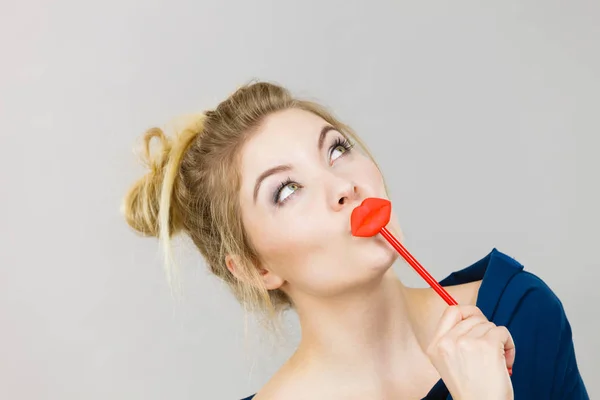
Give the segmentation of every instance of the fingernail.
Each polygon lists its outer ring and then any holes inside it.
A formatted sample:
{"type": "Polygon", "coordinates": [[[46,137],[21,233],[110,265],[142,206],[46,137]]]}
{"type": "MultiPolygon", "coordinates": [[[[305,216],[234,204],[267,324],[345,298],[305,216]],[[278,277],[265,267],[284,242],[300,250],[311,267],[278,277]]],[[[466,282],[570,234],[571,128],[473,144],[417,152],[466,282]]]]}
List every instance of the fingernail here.
{"type": "Polygon", "coordinates": [[[513,372],[512,368],[510,366],[508,369],[509,376],[512,376],[513,372]]]}

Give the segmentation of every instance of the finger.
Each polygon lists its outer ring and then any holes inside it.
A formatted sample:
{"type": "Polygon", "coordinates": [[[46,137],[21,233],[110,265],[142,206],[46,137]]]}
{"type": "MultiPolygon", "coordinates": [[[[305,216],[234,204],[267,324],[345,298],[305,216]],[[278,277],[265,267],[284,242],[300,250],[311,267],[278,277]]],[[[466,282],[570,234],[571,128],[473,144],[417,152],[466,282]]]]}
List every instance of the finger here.
{"type": "Polygon", "coordinates": [[[449,306],[444,312],[438,324],[438,327],[434,336],[434,341],[444,336],[455,326],[461,321],[467,318],[474,316],[483,316],[483,313],[477,307],[473,306],[449,306]]]}
{"type": "Polygon", "coordinates": [[[506,364],[509,369],[512,369],[514,362],[516,354],[516,350],[513,338],[509,331],[506,327],[502,326],[497,326],[489,331],[486,335],[486,338],[491,341],[496,343],[500,343],[503,347],[504,352],[506,360],[506,364]]]}
{"type": "Polygon", "coordinates": [[[478,324],[473,326],[472,329],[464,333],[461,337],[477,338],[481,338],[485,336],[488,332],[496,327],[495,323],[489,322],[486,318],[485,322],[478,324]]]}
{"type": "Polygon", "coordinates": [[[454,326],[446,335],[448,338],[456,340],[457,339],[464,336],[469,336],[471,331],[483,325],[490,324],[486,317],[482,315],[475,315],[464,319],[454,326]]]}

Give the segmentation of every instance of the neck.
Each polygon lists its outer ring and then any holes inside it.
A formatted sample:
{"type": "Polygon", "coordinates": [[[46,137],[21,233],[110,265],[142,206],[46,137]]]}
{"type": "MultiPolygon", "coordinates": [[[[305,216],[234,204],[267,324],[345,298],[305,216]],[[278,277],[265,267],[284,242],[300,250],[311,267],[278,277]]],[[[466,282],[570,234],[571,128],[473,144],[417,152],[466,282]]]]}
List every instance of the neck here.
{"type": "Polygon", "coordinates": [[[319,362],[331,367],[342,366],[346,369],[353,368],[358,372],[362,369],[393,371],[403,370],[410,367],[408,360],[424,359],[423,343],[428,339],[424,337],[427,329],[415,322],[424,318],[412,318],[423,310],[416,310],[421,302],[411,300],[415,295],[414,290],[404,287],[391,268],[381,279],[369,288],[334,299],[304,299],[296,305],[302,329],[302,339],[295,356],[303,362],[319,362]]]}

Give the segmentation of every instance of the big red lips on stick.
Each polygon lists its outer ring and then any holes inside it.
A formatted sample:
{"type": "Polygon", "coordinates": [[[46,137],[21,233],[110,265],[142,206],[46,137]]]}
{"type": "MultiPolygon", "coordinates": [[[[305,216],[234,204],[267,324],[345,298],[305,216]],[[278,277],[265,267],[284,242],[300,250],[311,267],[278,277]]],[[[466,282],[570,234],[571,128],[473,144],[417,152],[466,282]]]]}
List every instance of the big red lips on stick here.
{"type": "Polygon", "coordinates": [[[456,305],[458,304],[450,295],[424,268],[406,249],[385,227],[389,222],[391,214],[391,204],[389,200],[378,198],[367,198],[362,202],[360,206],[354,209],[351,216],[351,223],[352,235],[360,237],[370,237],[380,233],[435,291],[445,300],[448,305],[456,305]]]}

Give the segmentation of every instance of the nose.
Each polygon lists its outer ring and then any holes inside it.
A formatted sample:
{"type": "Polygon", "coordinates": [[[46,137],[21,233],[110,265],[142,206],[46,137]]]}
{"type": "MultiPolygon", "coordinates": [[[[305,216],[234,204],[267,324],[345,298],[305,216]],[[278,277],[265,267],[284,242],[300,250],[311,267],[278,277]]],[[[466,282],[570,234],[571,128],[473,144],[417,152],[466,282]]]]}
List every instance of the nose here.
{"type": "Polygon", "coordinates": [[[346,207],[351,206],[355,204],[359,198],[359,191],[357,185],[353,181],[344,179],[338,179],[334,184],[334,188],[332,192],[332,196],[330,202],[331,206],[334,211],[340,211],[346,207]]]}

